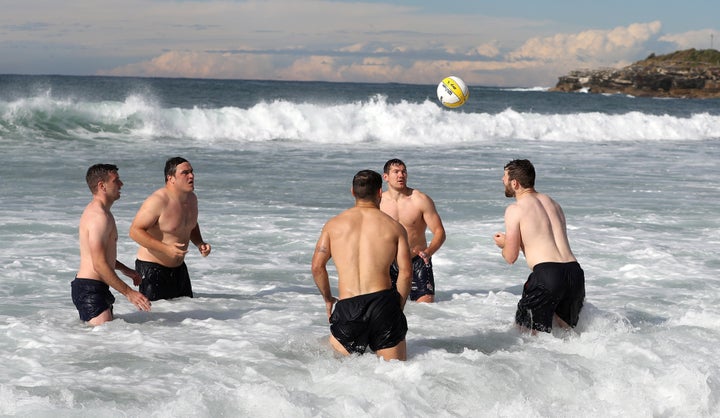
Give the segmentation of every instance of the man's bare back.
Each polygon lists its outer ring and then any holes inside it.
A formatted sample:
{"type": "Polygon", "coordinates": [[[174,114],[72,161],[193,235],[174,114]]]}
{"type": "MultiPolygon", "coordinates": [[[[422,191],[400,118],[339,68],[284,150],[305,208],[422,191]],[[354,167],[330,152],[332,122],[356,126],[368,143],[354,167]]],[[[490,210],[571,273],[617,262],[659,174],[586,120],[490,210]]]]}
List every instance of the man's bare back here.
{"type": "MultiPolygon", "coordinates": [[[[407,252],[407,243],[404,230],[401,225],[375,207],[357,206],[347,210],[329,221],[323,229],[318,245],[321,251],[325,248],[330,249],[338,272],[338,284],[339,300],[391,288],[389,270],[399,251],[407,252]]],[[[399,287],[402,296],[407,296],[409,289],[409,282],[406,290],[404,285],[399,287]]]]}
{"type": "Polygon", "coordinates": [[[405,360],[406,356],[405,334],[407,330],[407,324],[402,310],[410,290],[411,272],[410,252],[404,227],[380,210],[379,205],[382,194],[382,179],[379,174],[371,170],[363,170],[354,175],[352,192],[355,199],[355,206],[330,219],[323,227],[313,255],[311,268],[314,280],[325,302],[326,313],[331,325],[330,343],[337,352],[346,355],[354,352],[362,354],[368,346],[386,360],[396,359],[405,360]],[[338,290],[339,300],[333,296],[326,264],[333,258],[338,274],[338,290]],[[397,289],[393,289],[389,271],[393,261],[399,266],[397,289]]]}
{"type": "MultiPolygon", "coordinates": [[[[508,206],[505,217],[506,221],[506,234],[510,237],[510,241],[520,240],[527,264],[532,270],[536,264],[544,262],[570,262],[576,260],[570,248],[566,232],[566,224],[564,215],[560,206],[547,195],[529,191],[518,197],[517,202],[508,206]]],[[[512,246],[508,250],[516,248],[512,246]]]]}
{"type": "Polygon", "coordinates": [[[505,232],[499,232],[494,235],[495,244],[502,249],[503,258],[512,265],[522,251],[532,272],[523,287],[523,293],[516,312],[515,323],[524,330],[551,332],[553,321],[564,328],[576,327],[585,296],[584,273],[570,248],[566,230],[566,220],[561,207],[550,197],[535,190],[535,168],[529,160],[514,160],[505,165],[503,180],[506,197],[514,197],[516,201],[508,206],[505,212],[505,232]]]}

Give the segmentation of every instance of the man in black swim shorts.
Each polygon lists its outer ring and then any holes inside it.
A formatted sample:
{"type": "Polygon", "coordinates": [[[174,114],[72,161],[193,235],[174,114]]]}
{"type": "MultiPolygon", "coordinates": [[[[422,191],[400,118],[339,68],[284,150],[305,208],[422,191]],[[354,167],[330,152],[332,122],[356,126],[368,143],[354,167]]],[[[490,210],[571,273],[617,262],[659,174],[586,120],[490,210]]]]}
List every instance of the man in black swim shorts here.
{"type": "Polygon", "coordinates": [[[547,332],[551,332],[554,314],[573,329],[577,324],[585,295],[585,286],[584,273],[578,262],[559,263],[546,262],[535,265],[524,286],[521,300],[519,301],[516,316],[516,323],[525,328],[547,332]]]}
{"type": "Polygon", "coordinates": [[[117,247],[118,233],[114,217],[110,210],[113,203],[120,198],[120,192],[123,184],[119,177],[117,166],[110,164],[96,164],[87,169],[86,182],[92,193],[93,199],[85,208],[79,222],[80,267],[71,285],[72,300],[77,308],[81,319],[94,326],[113,320],[113,305],[115,299],[108,289],[111,287],[123,294],[140,310],[148,311],[152,308],[150,301],[140,293],[131,288],[119,278],[115,270],[119,270],[132,279],[136,287],[140,282],[140,275],[117,260],[117,247]]]}
{"type": "Polygon", "coordinates": [[[74,304],[79,312],[79,316],[82,321],[88,322],[102,314],[103,312],[108,311],[112,316],[113,306],[115,299],[109,289],[108,285],[101,281],[91,279],[75,278],[71,283],[71,296],[74,304]]]}
{"type": "Polygon", "coordinates": [[[163,299],[170,299],[180,297],[193,297],[192,287],[186,264],[183,262],[180,266],[172,268],[163,266],[159,264],[140,260],[136,260],[135,265],[136,271],[141,274],[142,278],[139,288],[140,292],[145,295],[152,301],[163,299]]]}
{"type": "Polygon", "coordinates": [[[198,199],[194,191],[195,173],[190,163],[182,157],[173,157],[166,161],[164,170],[165,178],[165,186],[155,191],[143,202],[130,227],[130,237],[139,244],[135,266],[142,275],[141,292],[151,300],[168,299],[179,297],[193,297],[189,276],[184,260],[191,242],[196,246],[203,257],[209,256],[212,246],[203,240],[198,221],[198,199]]]}
{"type": "Polygon", "coordinates": [[[363,354],[367,347],[386,360],[405,360],[407,323],[403,310],[410,289],[411,273],[410,251],[405,230],[402,225],[380,210],[382,179],[378,173],[370,170],[364,170],[357,173],[353,180],[352,193],[355,198],[355,206],[330,219],[323,228],[315,249],[312,261],[312,273],[316,284],[325,302],[326,314],[331,324],[329,341],[336,351],[345,355],[353,353],[363,354]],[[339,300],[333,296],[326,266],[332,256],[337,270],[339,300]],[[399,272],[396,289],[392,285],[389,272],[392,261],[397,262],[399,272]]]}
{"type": "Polygon", "coordinates": [[[407,330],[407,322],[400,303],[400,297],[395,288],[340,300],[336,303],[335,308],[330,318],[331,328],[331,333],[338,342],[350,353],[363,354],[368,346],[375,352],[384,349],[394,347],[404,340],[407,330]]]}
{"type": "Polygon", "coordinates": [[[551,332],[554,319],[562,327],[568,329],[573,328],[577,325],[585,294],[585,282],[584,273],[572,252],[568,241],[565,216],[560,205],[547,195],[539,193],[534,189],[535,177],[535,168],[529,160],[514,160],[505,165],[503,180],[506,197],[514,197],[516,202],[508,206],[505,212],[505,222],[506,232],[497,232],[494,237],[496,245],[501,248],[503,257],[508,263],[513,264],[522,250],[532,272],[525,284],[522,297],[518,304],[515,323],[524,330],[551,332]]]}
{"type": "MultiPolygon", "coordinates": [[[[412,270],[413,274],[410,295],[409,297],[411,301],[417,301],[423,297],[434,296],[435,292],[434,285],[435,287],[434,276],[431,258],[427,258],[427,262],[419,255],[412,258],[412,270]]],[[[397,281],[398,273],[397,264],[393,262],[391,266],[390,273],[391,279],[394,287],[397,281]]]]}
{"type": "MultiPolygon", "coordinates": [[[[410,300],[420,302],[434,303],[435,287],[431,258],[440,248],[446,239],[444,226],[433,201],[428,195],[418,190],[407,186],[408,173],[405,163],[398,159],[389,159],[384,166],[383,178],[387,183],[388,189],[383,193],[380,208],[384,212],[403,225],[406,230],[411,251],[413,266],[412,288],[410,300]],[[431,243],[427,242],[426,233],[428,228],[432,234],[431,243]]],[[[390,273],[394,284],[396,280],[396,273],[393,268],[390,273]]]]}

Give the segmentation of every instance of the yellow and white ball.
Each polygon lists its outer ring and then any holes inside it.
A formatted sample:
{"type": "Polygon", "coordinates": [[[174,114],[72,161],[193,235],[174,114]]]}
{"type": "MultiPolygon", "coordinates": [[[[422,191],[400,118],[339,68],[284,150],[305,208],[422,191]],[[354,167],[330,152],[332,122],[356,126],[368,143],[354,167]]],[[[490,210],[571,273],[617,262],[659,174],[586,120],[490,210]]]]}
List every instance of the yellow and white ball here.
{"type": "Polygon", "coordinates": [[[469,89],[463,80],[456,76],[448,76],[440,82],[437,88],[437,95],[440,102],[445,106],[449,108],[457,108],[463,105],[467,100],[469,96],[469,89]]]}

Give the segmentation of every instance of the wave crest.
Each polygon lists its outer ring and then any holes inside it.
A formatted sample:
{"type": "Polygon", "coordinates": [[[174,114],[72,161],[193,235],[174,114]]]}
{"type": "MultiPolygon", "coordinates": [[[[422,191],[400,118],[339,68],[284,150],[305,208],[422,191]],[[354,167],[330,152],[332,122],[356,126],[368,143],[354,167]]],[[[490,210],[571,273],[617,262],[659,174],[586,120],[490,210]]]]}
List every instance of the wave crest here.
{"type": "Polygon", "coordinates": [[[376,95],[367,100],[348,103],[324,104],[278,100],[257,103],[249,108],[228,106],[211,108],[195,107],[190,108],[164,107],[142,94],[128,95],[123,102],[109,101],[95,102],[53,98],[49,91],[44,95],[7,102],[0,101],[0,138],[20,140],[34,138],[65,139],[78,138],[85,139],[114,138],[133,140],[150,140],[164,138],[182,138],[206,143],[225,142],[256,142],[281,140],[315,143],[353,143],[372,142],[415,145],[420,144],[479,143],[512,140],[534,140],[572,142],[693,140],[720,139],[720,116],[700,113],[685,117],[649,114],[635,111],[622,114],[594,112],[563,114],[547,114],[514,111],[511,107],[496,113],[469,112],[444,109],[434,101],[390,103],[385,95],[376,95]]]}

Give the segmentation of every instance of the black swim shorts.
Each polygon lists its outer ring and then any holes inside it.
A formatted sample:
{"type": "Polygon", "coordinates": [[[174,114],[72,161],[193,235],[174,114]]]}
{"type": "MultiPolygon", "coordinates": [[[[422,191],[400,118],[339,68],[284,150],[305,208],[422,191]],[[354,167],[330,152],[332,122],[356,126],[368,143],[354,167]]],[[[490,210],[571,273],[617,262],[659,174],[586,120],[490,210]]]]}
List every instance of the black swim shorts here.
{"type": "Polygon", "coordinates": [[[404,340],[407,332],[407,322],[400,306],[400,296],[394,288],[340,300],[336,303],[330,319],[330,329],[332,334],[345,348],[350,353],[356,353],[363,354],[368,346],[374,351],[394,347],[404,340]]]}
{"type": "Polygon", "coordinates": [[[188,271],[185,263],[173,268],[163,266],[153,262],[143,261],[136,258],[135,265],[135,269],[142,277],[142,281],[139,287],[139,291],[151,301],[162,299],[170,299],[180,297],[193,297],[193,293],[188,271]]]}
{"type": "Polygon", "coordinates": [[[76,278],[71,283],[71,294],[73,302],[78,310],[80,319],[87,322],[103,313],[108,309],[112,309],[115,299],[111,293],[107,284],[99,280],[76,278]]]}
{"type": "MultiPolygon", "coordinates": [[[[429,259],[427,265],[419,255],[412,258],[412,279],[410,296],[410,300],[415,301],[425,295],[435,295],[434,285],[435,287],[434,276],[431,259],[429,259]]],[[[399,271],[397,263],[393,262],[390,268],[390,275],[393,288],[396,288],[399,271]]]]}
{"type": "Polygon", "coordinates": [[[585,295],[585,285],[584,272],[577,262],[562,263],[546,262],[535,266],[524,286],[522,297],[518,303],[516,315],[516,323],[529,329],[546,332],[550,332],[552,327],[553,314],[556,314],[571,327],[576,327],[585,295]]]}

